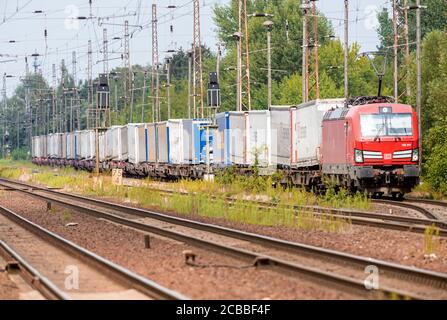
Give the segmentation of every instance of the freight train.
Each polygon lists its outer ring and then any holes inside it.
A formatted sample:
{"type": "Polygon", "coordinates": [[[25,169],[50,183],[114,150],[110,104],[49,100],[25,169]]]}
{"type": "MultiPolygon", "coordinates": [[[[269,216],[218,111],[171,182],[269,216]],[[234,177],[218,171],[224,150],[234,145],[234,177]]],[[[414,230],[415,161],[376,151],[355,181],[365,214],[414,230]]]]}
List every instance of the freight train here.
{"type": "MultiPolygon", "coordinates": [[[[295,106],[273,106],[269,109],[243,112],[225,112],[217,114],[214,121],[207,119],[176,119],[155,123],[129,124],[125,126],[113,126],[98,133],[98,157],[101,170],[122,169],[128,175],[170,179],[189,178],[202,178],[211,172],[215,173],[230,167],[238,174],[251,174],[255,167],[263,174],[282,173],[284,183],[319,188],[324,188],[328,183],[377,196],[386,195],[401,197],[419,183],[420,168],[419,163],[418,118],[411,106],[394,103],[388,99],[380,97],[361,97],[347,101],[343,99],[316,100],[295,106]]],[[[72,166],[78,169],[94,170],[96,159],[96,134],[92,129],[65,133],[58,133],[32,137],[32,152],[33,162],[40,165],[72,166]]]]}

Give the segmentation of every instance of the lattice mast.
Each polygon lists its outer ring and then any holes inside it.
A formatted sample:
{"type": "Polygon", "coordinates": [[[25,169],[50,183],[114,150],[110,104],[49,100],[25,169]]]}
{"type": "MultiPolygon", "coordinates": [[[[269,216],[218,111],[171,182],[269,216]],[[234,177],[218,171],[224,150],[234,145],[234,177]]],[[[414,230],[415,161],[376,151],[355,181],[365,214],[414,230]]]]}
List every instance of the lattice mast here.
{"type": "Polygon", "coordinates": [[[125,86],[124,95],[125,107],[127,111],[127,109],[129,93],[131,89],[131,75],[130,54],[130,40],[129,25],[129,21],[127,20],[126,19],[124,29],[125,27],[124,34],[124,65],[126,74],[125,77],[125,86]]]}
{"type": "Polygon", "coordinates": [[[107,30],[105,27],[103,30],[103,73],[108,74],[108,52],[108,45],[107,30]]]}
{"type": "Polygon", "coordinates": [[[28,144],[31,148],[32,144],[32,109],[30,103],[30,73],[29,68],[28,59],[29,58],[25,57],[25,70],[26,74],[25,89],[25,102],[26,106],[27,122],[28,123],[27,128],[27,132],[28,144]]]}
{"type": "Polygon", "coordinates": [[[397,103],[399,98],[398,87],[398,40],[397,11],[397,0],[393,0],[392,7],[393,5],[393,60],[393,80],[394,98],[396,103],[397,103]]]}
{"type": "Polygon", "coordinates": [[[193,0],[194,11],[193,20],[194,20],[193,27],[193,103],[194,117],[204,117],[204,108],[203,85],[203,76],[202,53],[201,39],[200,22],[200,0],[193,0]]]}
{"type": "Polygon", "coordinates": [[[73,89],[72,87],[73,95],[72,100],[74,103],[72,106],[73,117],[72,122],[73,130],[80,130],[80,103],[79,94],[77,86],[77,56],[76,51],[72,51],[72,65],[73,85],[73,89]]]}
{"type": "Polygon", "coordinates": [[[239,109],[245,108],[247,110],[251,111],[251,91],[250,62],[249,39],[249,30],[247,14],[247,0],[239,0],[239,33],[241,36],[239,39],[239,50],[241,50],[240,57],[241,61],[240,64],[241,72],[241,76],[239,80],[241,99],[239,109]]]}
{"type": "Polygon", "coordinates": [[[92,42],[90,39],[88,42],[88,64],[87,68],[88,94],[87,111],[86,115],[87,121],[87,129],[91,129],[92,128],[92,124],[93,102],[93,77],[92,50],[92,42]]]}
{"type": "Polygon", "coordinates": [[[63,128],[64,132],[69,132],[68,124],[67,119],[67,102],[66,104],[67,89],[65,79],[66,66],[65,65],[65,59],[61,59],[61,72],[62,84],[63,102],[63,106],[61,110],[61,127],[63,128]]]}
{"type": "Polygon", "coordinates": [[[314,40],[313,47],[314,45],[315,63],[315,87],[316,99],[320,98],[319,74],[319,60],[318,45],[319,47],[317,24],[317,11],[316,0],[312,0],[312,4],[313,26],[314,40]]]}
{"type": "Polygon", "coordinates": [[[2,111],[1,116],[2,114],[2,136],[0,137],[1,141],[2,147],[1,151],[3,155],[5,151],[4,138],[4,137],[6,130],[6,125],[7,119],[6,121],[7,107],[7,102],[6,83],[6,78],[7,74],[5,73],[3,74],[2,91],[2,96],[3,102],[2,111]]]}
{"type": "Polygon", "coordinates": [[[348,71],[349,63],[349,9],[349,0],[344,0],[344,96],[346,101],[348,101],[349,95],[349,69],[348,71]]]}
{"type": "Polygon", "coordinates": [[[405,48],[405,55],[406,75],[406,94],[407,98],[411,96],[411,85],[409,79],[410,79],[408,75],[409,75],[408,69],[410,61],[409,39],[408,16],[408,1],[404,0],[404,28],[405,48]]]}
{"type": "Polygon", "coordinates": [[[302,102],[308,102],[309,85],[308,78],[309,80],[308,71],[308,46],[309,48],[308,41],[309,37],[308,36],[308,16],[309,4],[308,0],[303,0],[301,7],[303,11],[303,29],[302,52],[302,102]]]}
{"type": "Polygon", "coordinates": [[[52,64],[52,113],[52,131],[53,133],[57,132],[57,98],[56,94],[57,86],[56,64],[52,64]]]}
{"type": "Polygon", "coordinates": [[[2,90],[3,108],[2,107],[3,119],[3,124],[4,128],[3,133],[5,132],[6,122],[6,111],[8,106],[7,103],[7,99],[6,82],[6,78],[7,74],[5,72],[3,75],[2,90]]]}
{"type": "Polygon", "coordinates": [[[158,70],[159,66],[158,38],[158,30],[157,9],[157,5],[153,3],[152,8],[152,73],[151,71],[152,77],[152,112],[153,122],[157,122],[160,121],[159,91],[159,74],[158,70]]]}

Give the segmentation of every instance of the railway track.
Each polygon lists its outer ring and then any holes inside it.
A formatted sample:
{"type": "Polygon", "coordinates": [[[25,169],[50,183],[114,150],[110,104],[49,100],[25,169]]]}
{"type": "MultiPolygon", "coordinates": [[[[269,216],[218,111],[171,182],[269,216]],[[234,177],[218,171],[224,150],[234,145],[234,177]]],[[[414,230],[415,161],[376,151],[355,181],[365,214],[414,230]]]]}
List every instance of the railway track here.
{"type": "MultiPolygon", "coordinates": [[[[428,210],[424,208],[414,204],[407,200],[400,200],[380,199],[372,199],[373,204],[374,203],[387,205],[399,207],[413,210],[418,212],[422,214],[429,219],[434,221],[439,220],[438,216],[434,214],[428,210]]],[[[426,203],[426,202],[411,200],[412,202],[417,203],[426,203]]],[[[447,224],[444,221],[443,224],[447,224]]],[[[437,205],[439,204],[434,204],[437,205]]]]}
{"type": "Polygon", "coordinates": [[[335,251],[282,240],[222,227],[170,216],[155,212],[123,206],[99,200],[56,191],[38,187],[31,190],[25,189],[23,184],[17,184],[1,182],[27,195],[105,220],[142,231],[173,239],[187,243],[191,245],[233,256],[252,263],[254,267],[262,267],[310,278],[314,281],[321,282],[369,298],[397,297],[418,299],[447,298],[447,274],[440,273],[404,266],[379,260],[352,255],[335,251]],[[380,286],[378,290],[366,290],[364,282],[365,276],[365,269],[369,266],[375,266],[379,270],[380,286]]]}
{"type": "Polygon", "coordinates": [[[443,201],[427,199],[411,198],[406,198],[405,201],[408,202],[412,202],[416,203],[427,204],[436,206],[443,207],[447,208],[447,202],[443,201]]]}
{"type": "Polygon", "coordinates": [[[18,270],[29,285],[48,299],[78,300],[103,299],[130,299],[134,300],[161,299],[179,300],[187,298],[180,294],[165,288],[150,280],[142,277],[95,254],[39,226],[4,207],[0,207],[0,235],[4,239],[0,241],[0,252],[8,261],[5,269],[18,270]]]}
{"type": "MultiPolygon", "coordinates": [[[[407,231],[422,234],[426,233],[426,228],[433,226],[439,228],[439,235],[447,238],[447,222],[439,220],[432,215],[436,219],[428,218],[424,219],[398,215],[386,214],[346,209],[339,209],[308,205],[304,206],[300,205],[282,205],[282,207],[294,211],[297,215],[304,210],[312,213],[316,216],[330,215],[335,218],[348,219],[353,225],[363,225],[393,230],[407,231]]],[[[58,191],[53,189],[34,186],[24,183],[0,178],[0,182],[13,183],[21,186],[25,188],[33,188],[37,190],[58,191]]],[[[263,209],[270,209],[279,205],[269,202],[254,200],[245,200],[256,204],[263,209]]],[[[407,208],[416,210],[427,216],[430,212],[426,209],[408,204],[407,208]]],[[[158,192],[170,196],[176,192],[155,188],[148,188],[148,190],[158,192]]],[[[399,206],[399,202],[388,200],[381,200],[377,203],[399,206]]],[[[231,204],[237,201],[233,198],[227,197],[227,201],[231,204]]],[[[5,187],[11,189],[9,186],[2,185],[5,187]]],[[[184,191],[182,194],[187,195],[184,191]]]]}
{"type": "MultiPolygon", "coordinates": [[[[418,233],[425,233],[426,227],[433,226],[438,227],[440,236],[447,236],[447,222],[439,220],[427,210],[418,206],[407,205],[406,208],[413,209],[425,215],[428,218],[418,218],[405,216],[345,209],[340,209],[309,205],[281,205],[282,208],[295,211],[297,215],[301,211],[312,212],[315,216],[330,215],[335,218],[348,219],[352,224],[359,225],[365,225],[369,226],[395,230],[400,230],[418,233]]],[[[273,208],[278,206],[278,204],[264,201],[254,200],[243,200],[245,201],[257,204],[260,208],[267,209],[273,208]]],[[[168,195],[178,194],[178,192],[156,188],[148,188],[148,190],[168,195]]],[[[389,200],[382,203],[390,205],[399,206],[399,202],[396,205],[395,201],[389,200]]],[[[227,197],[226,200],[230,205],[237,200],[231,197],[227,197]]],[[[182,192],[179,194],[189,195],[187,192],[182,192]]]]}
{"type": "Polygon", "coordinates": [[[31,290],[35,290],[44,298],[50,300],[71,300],[70,296],[56,286],[54,282],[53,282],[43,275],[36,269],[25,259],[21,255],[2,240],[0,240],[0,258],[2,258],[4,262],[3,270],[9,274],[19,273],[20,276],[31,290]]]}

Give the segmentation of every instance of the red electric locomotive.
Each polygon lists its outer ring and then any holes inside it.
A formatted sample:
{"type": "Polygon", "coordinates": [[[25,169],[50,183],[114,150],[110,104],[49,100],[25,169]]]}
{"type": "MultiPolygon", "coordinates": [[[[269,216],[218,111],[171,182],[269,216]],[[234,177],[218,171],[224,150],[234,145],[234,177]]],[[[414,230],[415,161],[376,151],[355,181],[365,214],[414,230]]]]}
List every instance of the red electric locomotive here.
{"type": "Polygon", "coordinates": [[[329,178],[338,184],[352,189],[364,191],[374,196],[390,195],[394,197],[401,197],[419,183],[420,168],[419,164],[418,121],[416,112],[408,105],[393,103],[386,99],[363,99],[351,101],[349,106],[332,110],[326,113],[323,122],[321,155],[323,177],[329,178]]]}

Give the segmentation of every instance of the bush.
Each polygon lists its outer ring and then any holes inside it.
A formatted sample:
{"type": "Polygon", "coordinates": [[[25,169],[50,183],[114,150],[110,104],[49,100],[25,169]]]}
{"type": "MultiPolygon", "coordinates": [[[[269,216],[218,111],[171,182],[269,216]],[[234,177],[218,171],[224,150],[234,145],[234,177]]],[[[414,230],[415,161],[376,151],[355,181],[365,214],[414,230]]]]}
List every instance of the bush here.
{"type": "Polygon", "coordinates": [[[434,189],[439,191],[446,195],[447,195],[447,141],[445,138],[445,131],[447,127],[447,118],[442,121],[439,121],[435,126],[430,129],[429,133],[426,137],[426,148],[424,153],[425,157],[424,170],[426,180],[434,189]]]}
{"type": "Polygon", "coordinates": [[[28,149],[24,148],[20,148],[18,149],[14,149],[11,154],[12,159],[15,161],[25,160],[29,160],[29,154],[28,149]]]}

